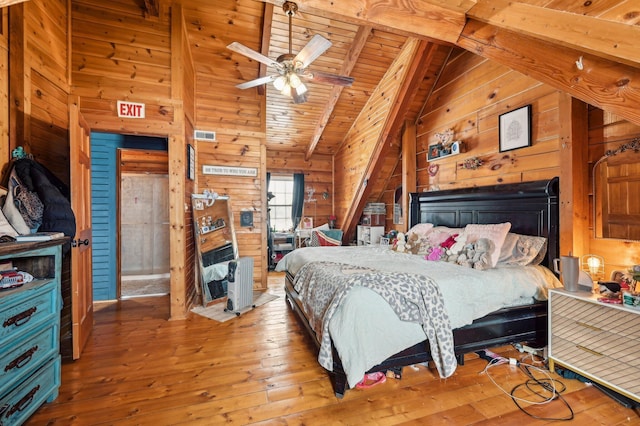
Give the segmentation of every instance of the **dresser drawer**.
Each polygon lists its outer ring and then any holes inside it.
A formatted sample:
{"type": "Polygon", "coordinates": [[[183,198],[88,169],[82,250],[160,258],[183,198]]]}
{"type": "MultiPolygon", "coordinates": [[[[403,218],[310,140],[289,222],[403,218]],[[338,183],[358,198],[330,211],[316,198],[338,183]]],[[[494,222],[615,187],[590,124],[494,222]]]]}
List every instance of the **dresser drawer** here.
{"type": "Polygon", "coordinates": [[[623,392],[629,392],[635,395],[640,395],[640,368],[631,366],[627,364],[622,363],[615,357],[608,356],[591,350],[584,346],[578,345],[571,341],[560,338],[556,336],[552,336],[553,353],[550,357],[561,364],[584,375],[599,379],[623,392]]]}
{"type": "Polygon", "coordinates": [[[51,402],[58,396],[58,388],[60,384],[60,370],[61,364],[60,357],[58,356],[49,361],[26,380],[12,390],[7,394],[0,397],[0,422],[3,426],[16,425],[20,425],[45,402],[51,402]]]}
{"type": "Polygon", "coordinates": [[[39,367],[47,360],[56,356],[59,352],[57,339],[58,339],[59,330],[58,326],[48,325],[43,325],[33,332],[11,341],[7,351],[0,352],[0,395],[4,394],[15,382],[24,379],[39,367]]]}
{"type": "Polygon", "coordinates": [[[617,391],[640,401],[640,357],[637,352],[640,347],[640,316],[637,312],[614,305],[598,302],[595,296],[588,293],[578,294],[552,290],[549,299],[550,318],[549,349],[549,359],[558,363],[617,391]]]}
{"type": "Polygon", "coordinates": [[[8,342],[34,329],[39,325],[46,322],[51,323],[58,321],[60,302],[57,283],[52,280],[31,282],[19,288],[0,294],[0,346],[4,346],[8,342]]]}

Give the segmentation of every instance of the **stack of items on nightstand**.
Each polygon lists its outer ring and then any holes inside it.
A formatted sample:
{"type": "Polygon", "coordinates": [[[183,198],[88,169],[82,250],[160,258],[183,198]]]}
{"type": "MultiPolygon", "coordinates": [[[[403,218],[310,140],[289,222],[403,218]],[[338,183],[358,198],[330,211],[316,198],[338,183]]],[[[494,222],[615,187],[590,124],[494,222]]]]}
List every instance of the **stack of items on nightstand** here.
{"type": "Polygon", "coordinates": [[[379,226],[384,226],[385,223],[386,211],[385,203],[380,203],[368,202],[363,211],[361,222],[362,225],[379,226]]]}

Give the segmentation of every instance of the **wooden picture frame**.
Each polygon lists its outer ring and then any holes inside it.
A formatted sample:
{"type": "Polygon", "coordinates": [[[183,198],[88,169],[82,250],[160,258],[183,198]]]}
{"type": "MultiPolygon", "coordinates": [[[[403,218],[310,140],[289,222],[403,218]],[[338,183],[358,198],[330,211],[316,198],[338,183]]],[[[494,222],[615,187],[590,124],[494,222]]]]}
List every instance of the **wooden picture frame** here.
{"type": "Polygon", "coordinates": [[[531,146],[531,105],[527,105],[522,107],[500,115],[499,118],[499,151],[503,152],[521,148],[531,146]]]}
{"type": "Polygon", "coordinates": [[[308,217],[303,217],[300,223],[300,228],[303,229],[313,229],[313,219],[314,218],[306,216],[308,217]]]}
{"type": "Polygon", "coordinates": [[[187,177],[190,181],[195,179],[195,151],[194,147],[190,144],[187,144],[187,177]]]}

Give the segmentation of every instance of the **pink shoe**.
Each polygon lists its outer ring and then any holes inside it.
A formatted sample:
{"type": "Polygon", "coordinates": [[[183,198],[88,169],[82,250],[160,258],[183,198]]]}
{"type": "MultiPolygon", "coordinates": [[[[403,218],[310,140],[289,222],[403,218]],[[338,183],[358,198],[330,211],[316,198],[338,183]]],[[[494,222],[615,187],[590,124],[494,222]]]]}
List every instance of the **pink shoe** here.
{"type": "Polygon", "coordinates": [[[364,376],[363,380],[356,384],[356,388],[361,389],[366,389],[385,382],[386,380],[386,376],[384,372],[375,372],[369,373],[364,376]]]}

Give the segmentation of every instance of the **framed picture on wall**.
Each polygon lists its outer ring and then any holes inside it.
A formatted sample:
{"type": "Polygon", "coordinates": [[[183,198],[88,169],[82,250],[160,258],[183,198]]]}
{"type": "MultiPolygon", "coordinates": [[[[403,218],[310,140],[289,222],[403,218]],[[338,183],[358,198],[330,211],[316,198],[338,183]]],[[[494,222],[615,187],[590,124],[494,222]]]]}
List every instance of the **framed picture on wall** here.
{"type": "Polygon", "coordinates": [[[499,118],[499,151],[502,152],[521,148],[531,146],[531,105],[527,105],[517,109],[500,115],[499,118]]]}
{"type": "Polygon", "coordinates": [[[195,179],[195,150],[191,144],[187,144],[187,175],[188,179],[193,180],[195,179]]]}

